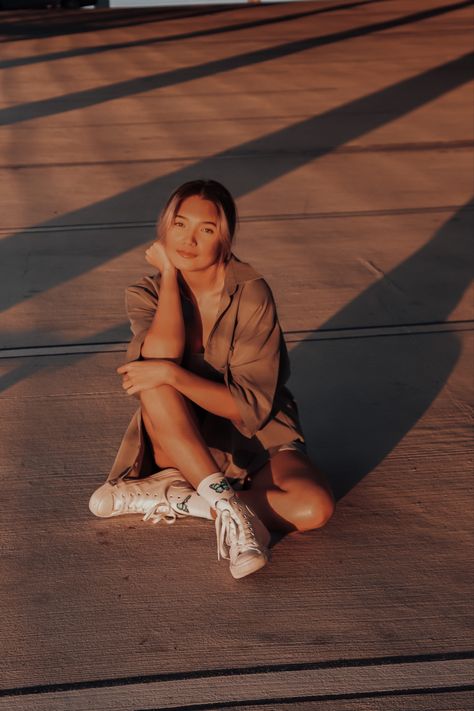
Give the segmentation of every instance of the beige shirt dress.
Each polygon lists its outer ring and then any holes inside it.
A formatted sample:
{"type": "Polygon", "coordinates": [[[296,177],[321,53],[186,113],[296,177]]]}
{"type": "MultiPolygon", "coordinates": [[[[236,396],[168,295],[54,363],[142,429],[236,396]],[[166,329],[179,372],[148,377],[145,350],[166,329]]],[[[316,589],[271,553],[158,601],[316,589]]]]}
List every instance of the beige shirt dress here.
{"type": "MultiPolygon", "coordinates": [[[[261,468],[280,445],[296,441],[301,443],[304,452],[304,438],[295,401],[291,393],[285,385],[290,375],[289,357],[279,322],[272,292],[264,278],[249,265],[232,254],[226,268],[224,287],[216,320],[202,354],[193,354],[185,350],[182,366],[202,376],[225,384],[237,402],[243,424],[238,427],[231,421],[195,406],[204,439],[221,470],[236,489],[243,487],[246,477],[261,468]]],[[[124,436],[107,481],[112,483],[126,477],[145,477],[157,471],[152,448],[142,420],[140,406],[133,416],[124,436]]],[[[126,289],[126,307],[133,335],[127,350],[126,362],[142,359],[141,347],[154,315],[159,299],[160,273],[146,277],[126,289]]],[[[192,317],[192,304],[182,290],[181,300],[185,322],[192,317]]]]}

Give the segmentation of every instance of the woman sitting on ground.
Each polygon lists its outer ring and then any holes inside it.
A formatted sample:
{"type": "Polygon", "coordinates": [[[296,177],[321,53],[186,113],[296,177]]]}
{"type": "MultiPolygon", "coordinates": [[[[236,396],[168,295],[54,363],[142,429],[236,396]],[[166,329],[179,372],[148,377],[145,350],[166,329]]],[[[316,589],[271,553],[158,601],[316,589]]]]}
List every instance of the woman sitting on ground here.
{"type": "Polygon", "coordinates": [[[146,252],[146,259],[159,272],[127,288],[127,310],[134,336],[128,348],[126,364],[118,368],[124,390],[141,402],[126,432],[107,481],[90,497],[90,510],[97,516],[106,517],[143,512],[146,520],[171,522],[188,515],[215,520],[219,556],[230,559],[230,572],[236,579],[256,571],[268,562],[269,531],[305,531],[323,526],[334,513],[334,498],[325,476],[309,460],[294,398],[285,385],[289,375],[289,361],[271,289],[261,275],[234,255],[231,248],[237,221],[235,202],[225,187],[213,179],[186,182],[171,194],[158,220],[157,239],[146,252]]]}

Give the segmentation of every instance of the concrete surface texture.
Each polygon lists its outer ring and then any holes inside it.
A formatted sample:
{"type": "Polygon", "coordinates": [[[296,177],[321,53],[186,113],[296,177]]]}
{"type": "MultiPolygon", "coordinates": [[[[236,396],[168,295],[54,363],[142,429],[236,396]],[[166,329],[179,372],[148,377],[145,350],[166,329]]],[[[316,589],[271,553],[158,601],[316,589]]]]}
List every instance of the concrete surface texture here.
{"type": "Polygon", "coordinates": [[[0,229],[2,321],[1,359],[2,563],[0,602],[2,625],[1,711],[127,711],[145,709],[240,709],[465,711],[472,706],[472,548],[472,413],[473,357],[472,244],[473,126],[471,85],[472,4],[442,0],[372,0],[137,10],[1,12],[1,95],[0,229]],[[124,287],[153,270],[143,260],[158,212],[172,188],[195,177],[212,177],[225,183],[237,198],[242,222],[234,251],[265,274],[274,291],[292,360],[292,385],[314,461],[327,472],[338,498],[337,512],[325,529],[286,536],[274,546],[272,563],[255,575],[236,582],[216,556],[213,524],[197,519],[153,527],[132,516],[108,520],[93,519],[86,506],[91,492],[105,479],[133,406],[123,393],[115,369],[122,361],[129,332],[124,313],[124,287]]]}

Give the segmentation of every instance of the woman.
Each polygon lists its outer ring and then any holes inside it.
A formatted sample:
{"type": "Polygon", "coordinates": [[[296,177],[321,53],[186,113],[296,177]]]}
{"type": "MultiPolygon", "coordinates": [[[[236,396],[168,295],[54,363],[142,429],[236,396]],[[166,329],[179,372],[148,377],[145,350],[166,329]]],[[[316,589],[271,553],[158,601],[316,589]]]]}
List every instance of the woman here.
{"type": "Polygon", "coordinates": [[[146,260],[159,271],[126,289],[127,310],[134,336],[127,350],[127,363],[118,368],[124,390],[141,402],[128,428],[106,483],[92,495],[89,506],[94,515],[107,517],[139,512],[155,522],[163,519],[169,523],[189,514],[215,520],[219,557],[229,558],[231,574],[237,579],[260,569],[268,560],[269,530],[286,532],[309,530],[323,526],[333,514],[335,500],[325,477],[308,458],[295,402],[285,383],[289,376],[289,361],[271,290],[261,275],[231,252],[237,218],[234,200],[225,187],[214,180],[193,180],[182,185],[171,194],[158,220],[157,239],[146,252],[146,260]]]}

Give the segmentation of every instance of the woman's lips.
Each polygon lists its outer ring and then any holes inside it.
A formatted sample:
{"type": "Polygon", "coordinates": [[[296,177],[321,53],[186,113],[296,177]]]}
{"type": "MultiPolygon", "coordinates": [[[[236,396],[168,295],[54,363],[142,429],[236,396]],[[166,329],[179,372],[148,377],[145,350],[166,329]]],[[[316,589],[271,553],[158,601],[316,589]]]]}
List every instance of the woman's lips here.
{"type": "Polygon", "coordinates": [[[188,252],[180,250],[177,250],[177,253],[181,256],[185,258],[194,258],[196,255],[193,253],[188,252]]]}

